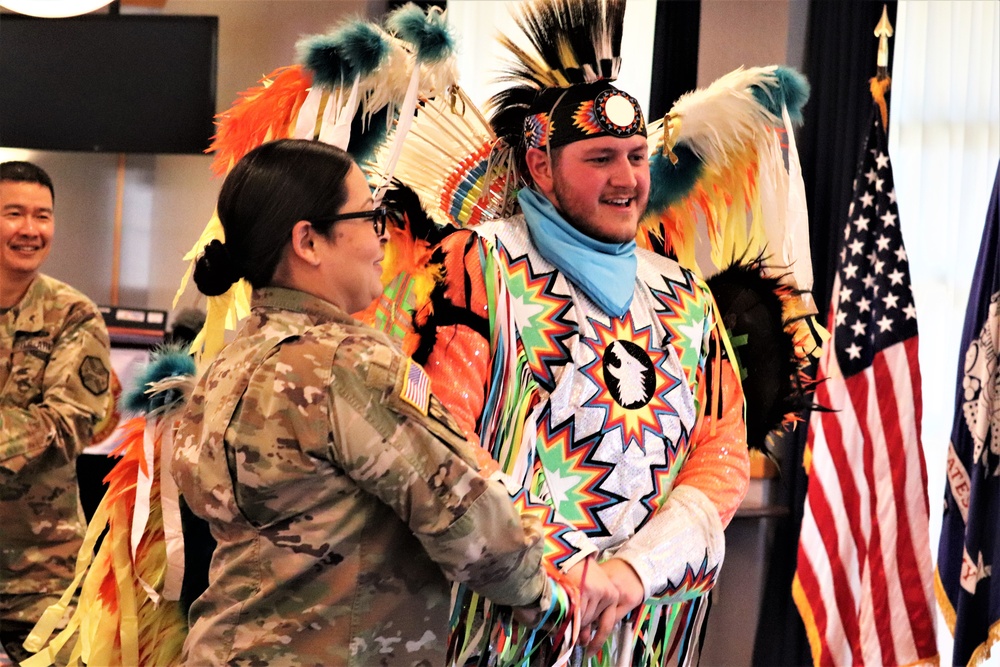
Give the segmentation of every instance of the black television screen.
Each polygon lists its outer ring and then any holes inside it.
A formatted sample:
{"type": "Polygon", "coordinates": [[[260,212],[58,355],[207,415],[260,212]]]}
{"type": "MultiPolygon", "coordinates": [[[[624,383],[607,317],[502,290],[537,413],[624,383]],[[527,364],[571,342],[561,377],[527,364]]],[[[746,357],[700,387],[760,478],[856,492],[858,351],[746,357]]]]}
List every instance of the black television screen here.
{"type": "Polygon", "coordinates": [[[202,16],[124,15],[109,14],[59,19],[43,19],[7,14],[0,15],[0,146],[52,150],[146,153],[199,153],[205,150],[213,133],[216,86],[218,17],[202,16]]]}

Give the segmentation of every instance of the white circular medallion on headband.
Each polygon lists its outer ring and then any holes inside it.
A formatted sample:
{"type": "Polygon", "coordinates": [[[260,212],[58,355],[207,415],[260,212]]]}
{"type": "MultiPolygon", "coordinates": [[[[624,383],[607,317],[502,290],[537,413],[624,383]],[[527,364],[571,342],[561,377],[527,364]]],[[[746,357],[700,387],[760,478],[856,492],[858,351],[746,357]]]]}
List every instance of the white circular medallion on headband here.
{"type": "Polygon", "coordinates": [[[632,102],[627,99],[624,95],[616,94],[609,97],[605,104],[605,112],[609,121],[618,126],[630,126],[636,118],[637,111],[632,102]]]}

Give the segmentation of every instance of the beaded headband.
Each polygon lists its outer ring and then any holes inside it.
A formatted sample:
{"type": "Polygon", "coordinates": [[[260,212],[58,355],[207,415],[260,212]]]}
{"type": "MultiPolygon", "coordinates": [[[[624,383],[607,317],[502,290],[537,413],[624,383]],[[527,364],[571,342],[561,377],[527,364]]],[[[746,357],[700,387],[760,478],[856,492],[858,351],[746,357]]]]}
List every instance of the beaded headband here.
{"type": "Polygon", "coordinates": [[[595,82],[575,85],[564,89],[549,89],[540,94],[534,106],[542,110],[527,115],[524,120],[524,145],[528,148],[556,148],[576,141],[603,136],[610,136],[623,138],[635,135],[646,136],[646,128],[641,108],[635,98],[603,80],[595,82]]]}

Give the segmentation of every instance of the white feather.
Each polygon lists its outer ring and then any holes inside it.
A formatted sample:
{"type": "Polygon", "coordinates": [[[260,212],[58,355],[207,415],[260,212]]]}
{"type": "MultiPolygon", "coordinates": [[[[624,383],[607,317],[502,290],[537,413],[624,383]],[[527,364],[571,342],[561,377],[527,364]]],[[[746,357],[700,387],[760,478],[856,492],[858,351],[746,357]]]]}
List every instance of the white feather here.
{"type": "MultiPolygon", "coordinates": [[[[745,69],[741,68],[723,76],[706,88],[688,93],[680,97],[669,113],[680,121],[680,130],[676,142],[683,143],[708,165],[723,165],[727,163],[727,155],[740,152],[749,144],[756,144],[763,139],[769,128],[781,125],[781,119],[768,112],[753,96],[752,86],[774,87],[778,85],[775,66],[745,69]]],[[[649,136],[651,147],[657,146],[663,135],[663,124],[661,119],[650,125],[649,136]]]]}

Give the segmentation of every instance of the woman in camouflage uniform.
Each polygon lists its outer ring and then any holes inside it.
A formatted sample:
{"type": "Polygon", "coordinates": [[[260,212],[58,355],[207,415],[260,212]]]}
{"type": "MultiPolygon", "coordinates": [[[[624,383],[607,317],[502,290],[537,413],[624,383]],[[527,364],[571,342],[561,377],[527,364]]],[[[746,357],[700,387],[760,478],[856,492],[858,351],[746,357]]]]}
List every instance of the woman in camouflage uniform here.
{"type": "Polygon", "coordinates": [[[282,140],[263,145],[240,160],[224,182],[217,207],[227,241],[209,243],[195,270],[196,285],[207,295],[221,294],[242,276],[254,287],[252,315],[199,380],[177,435],[174,474],[187,504],[209,524],[218,544],[212,559],[208,588],[192,605],[184,658],[191,665],[444,665],[446,652],[450,581],[461,581],[499,604],[537,608],[548,604],[539,526],[516,513],[501,483],[480,472],[473,450],[430,391],[424,371],[403,355],[389,338],[349,317],[381,294],[380,276],[385,240],[385,209],[374,209],[367,181],[347,153],[316,141],[282,140]]]}

